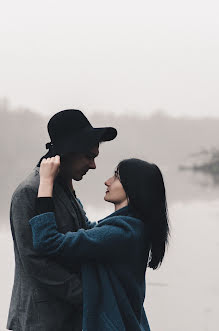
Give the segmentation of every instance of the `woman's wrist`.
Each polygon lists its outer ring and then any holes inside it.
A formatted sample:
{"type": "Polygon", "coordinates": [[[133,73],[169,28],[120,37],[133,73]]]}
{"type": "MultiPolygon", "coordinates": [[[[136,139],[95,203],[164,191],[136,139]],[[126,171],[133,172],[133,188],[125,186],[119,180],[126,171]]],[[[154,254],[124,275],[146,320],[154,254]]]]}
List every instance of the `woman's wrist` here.
{"type": "Polygon", "coordinates": [[[38,197],[52,197],[53,193],[53,180],[49,179],[40,179],[40,183],[38,191],[38,197]]]}

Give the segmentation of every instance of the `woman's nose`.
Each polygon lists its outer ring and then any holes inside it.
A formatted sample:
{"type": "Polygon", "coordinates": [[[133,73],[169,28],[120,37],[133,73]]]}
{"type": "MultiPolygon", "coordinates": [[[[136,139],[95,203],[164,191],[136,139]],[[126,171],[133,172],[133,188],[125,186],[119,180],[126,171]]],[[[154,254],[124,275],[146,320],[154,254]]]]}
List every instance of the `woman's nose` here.
{"type": "Polygon", "coordinates": [[[110,182],[110,179],[109,179],[107,180],[106,180],[104,184],[108,187],[110,184],[109,180],[110,182]]]}

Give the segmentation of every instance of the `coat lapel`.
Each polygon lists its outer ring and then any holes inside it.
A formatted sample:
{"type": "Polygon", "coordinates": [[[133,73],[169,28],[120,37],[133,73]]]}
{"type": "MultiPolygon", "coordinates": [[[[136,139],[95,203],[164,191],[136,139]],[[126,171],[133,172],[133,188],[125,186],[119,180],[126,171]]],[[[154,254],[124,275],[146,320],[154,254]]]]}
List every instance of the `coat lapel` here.
{"type": "MultiPolygon", "coordinates": [[[[74,219],[75,224],[78,229],[81,228],[77,215],[75,208],[79,209],[80,211],[81,217],[80,217],[82,224],[83,227],[86,228],[85,215],[84,217],[85,213],[75,197],[74,202],[77,206],[76,208],[74,205],[64,190],[62,186],[59,181],[60,180],[55,180],[53,191],[54,200],[56,200],[56,199],[62,202],[66,209],[69,213],[72,219],[73,221],[74,219]]],[[[41,169],[38,166],[34,168],[39,175],[39,169],[41,169]]]]}
{"type": "Polygon", "coordinates": [[[62,201],[63,204],[68,211],[72,218],[75,222],[76,227],[79,228],[80,228],[79,222],[73,205],[66,193],[64,191],[60,184],[57,181],[54,186],[53,192],[54,198],[55,199],[62,201]]]}

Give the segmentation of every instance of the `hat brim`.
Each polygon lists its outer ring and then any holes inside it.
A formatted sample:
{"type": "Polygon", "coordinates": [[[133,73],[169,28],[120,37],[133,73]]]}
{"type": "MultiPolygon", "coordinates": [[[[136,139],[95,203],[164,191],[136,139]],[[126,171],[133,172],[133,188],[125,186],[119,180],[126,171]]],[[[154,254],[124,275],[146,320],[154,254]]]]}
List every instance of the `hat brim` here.
{"type": "Polygon", "coordinates": [[[49,151],[49,155],[47,157],[55,156],[57,154],[61,156],[65,155],[65,154],[73,152],[78,153],[88,152],[92,148],[102,142],[114,140],[117,135],[117,130],[112,127],[107,127],[97,128],[89,127],[77,133],[73,133],[71,136],[63,138],[62,140],[55,144],[53,149],[49,151]]]}
{"type": "Polygon", "coordinates": [[[106,127],[102,128],[93,128],[93,129],[96,133],[98,137],[99,135],[99,140],[104,141],[110,141],[114,139],[117,135],[117,130],[115,128],[111,127],[106,127]]]}

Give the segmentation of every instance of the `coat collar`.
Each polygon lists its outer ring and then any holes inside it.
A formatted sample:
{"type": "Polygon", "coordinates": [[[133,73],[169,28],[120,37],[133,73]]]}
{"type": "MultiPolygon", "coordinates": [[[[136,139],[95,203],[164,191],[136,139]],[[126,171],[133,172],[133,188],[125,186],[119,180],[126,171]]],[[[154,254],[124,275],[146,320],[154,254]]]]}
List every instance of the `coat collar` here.
{"type": "Polygon", "coordinates": [[[108,218],[116,216],[128,216],[135,217],[135,215],[134,211],[130,205],[124,207],[119,209],[98,222],[98,223],[108,218]]]}

